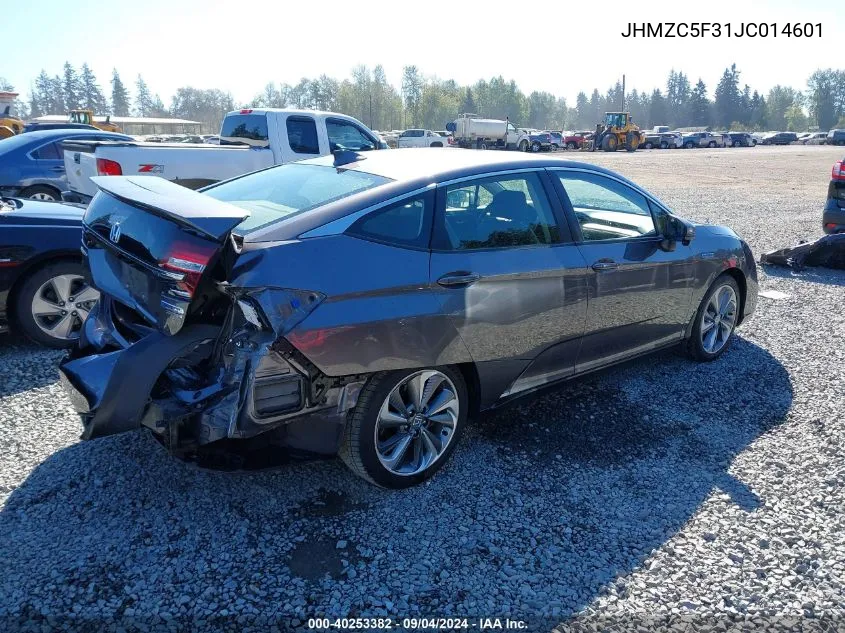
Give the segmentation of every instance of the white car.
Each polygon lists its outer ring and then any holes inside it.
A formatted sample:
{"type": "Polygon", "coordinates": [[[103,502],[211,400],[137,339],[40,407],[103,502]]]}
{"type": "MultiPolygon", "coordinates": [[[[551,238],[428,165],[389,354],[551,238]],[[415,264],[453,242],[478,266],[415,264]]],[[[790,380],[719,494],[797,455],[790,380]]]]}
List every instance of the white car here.
{"type": "Polygon", "coordinates": [[[387,144],[358,120],[342,114],[307,110],[269,109],[244,109],[228,113],[222,122],[218,144],[209,143],[192,145],[182,143],[100,142],[75,142],[64,145],[64,161],[70,191],[63,192],[63,199],[73,202],[89,202],[98,189],[90,177],[108,175],[150,175],[162,177],[193,189],[271,166],[330,154],[339,149],[362,151],[388,148],[387,144]]]}
{"type": "Polygon", "coordinates": [[[422,147],[446,147],[450,145],[448,137],[444,137],[430,130],[422,129],[409,129],[401,133],[398,138],[397,143],[397,148],[422,147]]]}

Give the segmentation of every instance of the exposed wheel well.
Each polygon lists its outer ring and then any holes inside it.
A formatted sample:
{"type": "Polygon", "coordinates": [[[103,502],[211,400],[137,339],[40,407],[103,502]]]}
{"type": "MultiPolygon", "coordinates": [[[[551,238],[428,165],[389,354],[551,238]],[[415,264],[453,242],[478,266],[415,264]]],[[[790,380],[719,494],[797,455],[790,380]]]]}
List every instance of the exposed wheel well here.
{"type": "Polygon", "coordinates": [[[459,371],[464,379],[466,385],[469,398],[469,409],[468,414],[471,419],[478,416],[480,410],[481,392],[479,376],[474,362],[457,363],[453,367],[459,371]]]}
{"type": "Polygon", "coordinates": [[[27,191],[28,192],[34,189],[47,189],[55,192],[57,200],[61,200],[61,193],[59,189],[51,185],[45,184],[36,184],[27,187],[21,190],[19,195],[22,197],[28,197],[27,191]]]}
{"type": "Polygon", "coordinates": [[[732,277],[736,282],[740,291],[740,316],[737,325],[738,325],[744,321],[747,289],[747,283],[744,274],[737,268],[729,268],[723,273],[732,277]]]}

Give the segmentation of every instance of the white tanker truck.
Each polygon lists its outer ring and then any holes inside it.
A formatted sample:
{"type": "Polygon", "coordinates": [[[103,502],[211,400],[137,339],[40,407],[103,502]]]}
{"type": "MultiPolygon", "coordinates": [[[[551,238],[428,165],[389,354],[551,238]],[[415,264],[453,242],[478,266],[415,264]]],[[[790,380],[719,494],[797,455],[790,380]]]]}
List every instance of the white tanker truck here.
{"type": "Polygon", "coordinates": [[[530,144],[528,133],[519,129],[507,120],[502,120],[481,118],[475,114],[465,113],[458,116],[456,120],[447,125],[447,130],[452,131],[455,144],[463,148],[486,149],[502,149],[526,151],[530,144]]]}

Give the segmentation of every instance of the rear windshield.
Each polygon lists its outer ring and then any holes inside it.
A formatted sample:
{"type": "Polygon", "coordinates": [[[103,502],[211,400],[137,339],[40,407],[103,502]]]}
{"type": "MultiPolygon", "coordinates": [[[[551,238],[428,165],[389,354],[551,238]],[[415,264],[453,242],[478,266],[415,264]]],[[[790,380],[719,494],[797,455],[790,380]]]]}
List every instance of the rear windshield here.
{"type": "Polygon", "coordinates": [[[241,142],[256,146],[265,147],[269,145],[269,139],[266,115],[257,113],[255,114],[237,114],[227,115],[222,124],[220,134],[221,139],[237,142],[241,142]]]}
{"type": "Polygon", "coordinates": [[[246,233],[276,221],[303,213],[329,203],[392,181],[382,176],[350,170],[342,170],[328,166],[296,164],[292,163],[257,172],[204,190],[205,194],[250,211],[251,215],[237,227],[237,233],[246,233]]]}

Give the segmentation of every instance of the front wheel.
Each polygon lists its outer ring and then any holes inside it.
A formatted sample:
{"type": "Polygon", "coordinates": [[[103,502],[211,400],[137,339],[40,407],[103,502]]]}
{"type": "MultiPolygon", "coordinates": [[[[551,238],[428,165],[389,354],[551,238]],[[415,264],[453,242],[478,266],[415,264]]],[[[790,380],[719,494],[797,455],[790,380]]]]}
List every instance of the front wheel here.
{"type": "Polygon", "coordinates": [[[566,146],[568,150],[573,150],[577,149],[577,144],[574,142],[568,142],[566,146]]]}
{"type": "Polygon", "coordinates": [[[722,275],[716,279],[699,306],[687,344],[688,354],[695,360],[708,362],[716,359],[729,348],[740,314],[740,293],[736,281],[728,275],[722,275]]]}
{"type": "Polygon", "coordinates": [[[468,408],[467,390],[461,374],[449,367],[396,371],[377,374],[370,378],[346,424],[339,456],[355,474],[377,485],[388,488],[406,488],[420,483],[431,477],[445,462],[455,447],[466,423],[468,408]]]}
{"type": "Polygon", "coordinates": [[[709,149],[710,148],[714,148],[716,147],[716,143],[714,141],[710,141],[708,144],[709,149]]]}
{"type": "Polygon", "coordinates": [[[540,152],[541,148],[541,144],[537,142],[533,142],[531,146],[531,151],[535,153],[540,152]]]}
{"type": "Polygon", "coordinates": [[[528,142],[524,140],[520,142],[519,147],[519,151],[526,152],[528,151],[528,142]]]}

